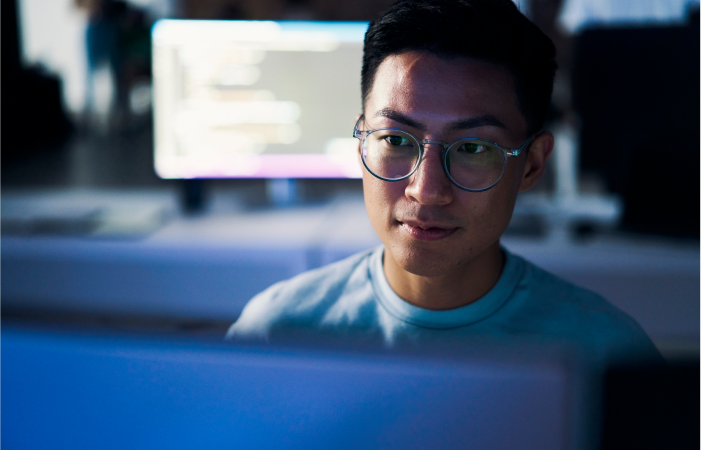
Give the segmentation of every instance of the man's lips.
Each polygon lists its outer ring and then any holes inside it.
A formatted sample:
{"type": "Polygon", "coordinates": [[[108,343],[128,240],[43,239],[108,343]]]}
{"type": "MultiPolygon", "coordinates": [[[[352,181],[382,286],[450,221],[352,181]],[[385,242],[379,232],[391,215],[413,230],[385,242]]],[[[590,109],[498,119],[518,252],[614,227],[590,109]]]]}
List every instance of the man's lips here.
{"type": "Polygon", "coordinates": [[[454,233],[457,229],[457,228],[439,224],[426,223],[422,222],[407,220],[409,221],[399,221],[400,228],[410,236],[418,240],[423,240],[430,241],[439,240],[447,237],[454,233]]]}

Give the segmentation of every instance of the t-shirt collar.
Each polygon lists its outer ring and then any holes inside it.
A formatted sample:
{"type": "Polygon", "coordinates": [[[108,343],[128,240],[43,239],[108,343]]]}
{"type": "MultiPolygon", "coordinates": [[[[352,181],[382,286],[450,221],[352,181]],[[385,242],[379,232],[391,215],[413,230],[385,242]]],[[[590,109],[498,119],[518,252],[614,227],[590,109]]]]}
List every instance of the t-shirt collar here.
{"type": "Polygon", "coordinates": [[[368,269],[373,288],[379,303],[394,317],[407,323],[426,328],[442,329],[459,327],[471,324],[486,318],[495,312],[508,300],[521,278],[523,270],[523,265],[520,259],[510,254],[506,249],[502,248],[506,261],[501,275],[497,283],[486,295],[474,302],[465,306],[450,310],[438,311],[429,310],[412,305],[399,297],[391,288],[386,278],[383,267],[383,259],[384,247],[380,246],[371,254],[368,269]]]}

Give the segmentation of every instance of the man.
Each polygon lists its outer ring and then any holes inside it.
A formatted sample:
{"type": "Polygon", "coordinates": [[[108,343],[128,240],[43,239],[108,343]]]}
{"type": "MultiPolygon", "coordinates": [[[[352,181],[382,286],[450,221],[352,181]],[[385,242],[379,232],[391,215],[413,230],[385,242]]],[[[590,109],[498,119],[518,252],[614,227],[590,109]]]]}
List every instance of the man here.
{"type": "Polygon", "coordinates": [[[500,239],[511,218],[517,194],[532,187],[541,176],[554,145],[552,133],[541,130],[547,114],[556,66],[552,42],[520,13],[510,0],[399,0],[369,26],[365,39],[362,75],[363,114],[359,117],[353,135],[359,139],[359,158],[364,167],[363,184],[368,217],[385,246],[277,284],[255,297],[226,335],[232,339],[272,339],[299,331],[347,336],[355,341],[379,341],[388,346],[425,342],[510,342],[516,340],[577,343],[601,358],[620,353],[659,356],[653,344],[634,321],[598,295],[569,284],[501,248],[500,239]]]}

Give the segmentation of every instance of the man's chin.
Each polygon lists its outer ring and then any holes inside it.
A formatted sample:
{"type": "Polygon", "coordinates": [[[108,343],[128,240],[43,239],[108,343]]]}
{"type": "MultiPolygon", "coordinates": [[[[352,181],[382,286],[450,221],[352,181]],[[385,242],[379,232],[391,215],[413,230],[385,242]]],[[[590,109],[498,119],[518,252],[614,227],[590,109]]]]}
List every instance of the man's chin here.
{"type": "Polygon", "coordinates": [[[432,251],[425,249],[407,249],[393,256],[397,265],[403,270],[412,274],[425,277],[432,277],[444,275],[455,269],[456,264],[451,263],[445,252],[439,251],[432,251]]]}
{"type": "Polygon", "coordinates": [[[436,277],[444,275],[449,272],[449,268],[444,264],[432,264],[425,261],[415,262],[412,261],[405,265],[400,265],[401,268],[407,272],[417,276],[425,277],[429,278],[432,277],[436,277]]]}
{"type": "MultiPolygon", "coordinates": [[[[392,245],[386,245],[390,257],[392,257],[398,267],[406,272],[423,277],[434,277],[452,274],[465,270],[477,259],[486,256],[485,252],[492,247],[497,254],[499,250],[499,239],[493,244],[488,244],[481,242],[472,242],[468,245],[459,245],[462,243],[447,239],[439,242],[404,241],[396,242],[392,245]]],[[[489,258],[482,263],[489,264],[489,258]]]]}

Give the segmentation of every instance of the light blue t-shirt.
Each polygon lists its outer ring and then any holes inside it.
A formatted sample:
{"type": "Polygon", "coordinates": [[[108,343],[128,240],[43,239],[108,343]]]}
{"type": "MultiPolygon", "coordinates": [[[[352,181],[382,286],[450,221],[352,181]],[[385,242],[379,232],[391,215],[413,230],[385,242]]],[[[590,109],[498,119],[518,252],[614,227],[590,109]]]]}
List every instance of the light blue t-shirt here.
{"type": "Polygon", "coordinates": [[[313,333],[328,333],[336,337],[347,337],[356,342],[373,342],[388,347],[426,343],[497,343],[522,342],[552,344],[573,344],[598,358],[608,359],[620,356],[660,359],[659,352],[641,328],[633,319],[593,292],[580,288],[541,269],[504,249],[505,265],[497,284],[482,298],[465,306],[450,310],[436,311],[420,308],[401,299],[391,288],[385,276],[383,266],[383,246],[275,284],[256,296],[247,304],[240,317],[229,329],[226,338],[236,340],[274,340],[301,330],[313,333]]]}

